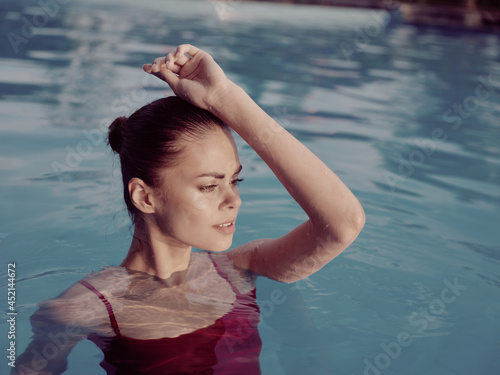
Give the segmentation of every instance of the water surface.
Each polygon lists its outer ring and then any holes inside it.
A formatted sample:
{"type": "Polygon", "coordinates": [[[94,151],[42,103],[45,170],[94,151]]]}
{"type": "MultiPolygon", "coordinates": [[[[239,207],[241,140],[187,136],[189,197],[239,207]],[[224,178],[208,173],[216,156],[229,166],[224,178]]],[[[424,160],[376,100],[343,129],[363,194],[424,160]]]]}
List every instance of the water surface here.
{"type": "MultiPolygon", "coordinates": [[[[1,10],[0,81],[2,201],[1,206],[2,287],[6,287],[6,262],[17,263],[17,347],[20,355],[31,336],[29,317],[36,309],[36,303],[56,295],[90,271],[121,263],[130,242],[130,224],[123,204],[118,163],[103,141],[106,127],[115,117],[129,114],[146,102],[173,93],[163,84],[144,74],[140,67],[180,43],[191,43],[211,52],[230,77],[243,87],[258,103],[330,166],[358,196],[367,213],[367,225],[355,243],[333,262],[308,279],[290,286],[259,278],[258,295],[262,313],[260,332],[264,343],[260,363],[264,374],[437,374],[499,374],[500,328],[500,253],[498,227],[500,220],[500,41],[498,35],[400,24],[396,13],[259,3],[221,2],[100,2],[88,0],[63,4],[28,37],[22,35],[24,19],[31,21],[41,11],[36,1],[5,4],[1,10]],[[14,46],[7,37],[12,32],[26,40],[14,46]]],[[[307,218],[260,159],[238,139],[245,180],[241,186],[242,204],[234,246],[256,238],[280,236],[307,218]]],[[[82,342],[70,353],[68,374],[101,373],[99,350],[89,342],[82,342]]],[[[1,321],[2,331],[7,332],[7,322],[1,321]]]]}

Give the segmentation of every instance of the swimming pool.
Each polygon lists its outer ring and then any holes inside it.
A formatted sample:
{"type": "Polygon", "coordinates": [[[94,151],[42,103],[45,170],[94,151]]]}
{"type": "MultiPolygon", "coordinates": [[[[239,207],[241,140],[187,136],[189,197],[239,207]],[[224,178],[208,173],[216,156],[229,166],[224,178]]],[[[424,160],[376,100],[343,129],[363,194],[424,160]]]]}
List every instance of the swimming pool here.
{"type": "MultiPolygon", "coordinates": [[[[7,263],[16,263],[16,352],[20,355],[32,336],[29,319],[39,301],[53,297],[87,273],[122,260],[130,243],[129,220],[122,202],[121,183],[116,161],[103,141],[103,129],[118,115],[128,114],[146,102],[172,92],[142,72],[141,65],[181,42],[191,43],[209,51],[229,74],[265,109],[329,165],[355,193],[365,208],[368,223],[355,243],[332,263],[306,280],[288,286],[260,278],[257,290],[262,319],[259,329],[263,342],[261,365],[264,374],[500,374],[500,252],[498,228],[500,221],[500,38],[494,34],[399,25],[397,14],[345,9],[234,2],[142,2],[140,7],[131,1],[101,2],[87,1],[59,1],[44,19],[38,2],[8,3],[1,12],[0,82],[2,198],[1,202],[2,294],[7,295],[7,263]]],[[[306,218],[260,159],[242,141],[238,141],[245,179],[240,189],[243,201],[234,246],[256,238],[279,236],[306,218]]],[[[99,363],[102,353],[89,341],[79,343],[69,357],[69,374],[103,373],[99,363]]],[[[3,347],[7,349],[9,324],[5,318],[0,323],[3,347]]]]}

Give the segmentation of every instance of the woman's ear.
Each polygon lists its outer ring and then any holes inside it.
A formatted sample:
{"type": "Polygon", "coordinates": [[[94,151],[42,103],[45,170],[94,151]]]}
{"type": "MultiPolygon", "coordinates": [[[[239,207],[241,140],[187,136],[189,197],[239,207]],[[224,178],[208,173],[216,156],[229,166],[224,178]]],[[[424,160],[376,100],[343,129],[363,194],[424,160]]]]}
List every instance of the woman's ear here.
{"type": "Polygon", "coordinates": [[[134,177],[129,181],[128,186],[129,195],[132,202],[137,209],[144,213],[155,213],[154,206],[153,189],[148,186],[144,181],[138,178],[134,177]]]}

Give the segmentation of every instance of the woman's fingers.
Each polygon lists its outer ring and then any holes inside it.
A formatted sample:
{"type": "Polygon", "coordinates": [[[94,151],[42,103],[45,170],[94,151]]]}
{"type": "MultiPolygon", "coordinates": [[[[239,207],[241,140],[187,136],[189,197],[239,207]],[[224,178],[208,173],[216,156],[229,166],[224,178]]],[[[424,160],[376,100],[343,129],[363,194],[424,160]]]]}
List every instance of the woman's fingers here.
{"type": "Polygon", "coordinates": [[[182,51],[183,50],[178,47],[175,51],[171,52],[167,55],[167,59],[174,62],[174,64],[179,66],[181,67],[185,65],[192,57],[192,56],[182,51]]]}
{"type": "Polygon", "coordinates": [[[147,73],[154,75],[164,81],[168,83],[171,88],[175,91],[179,80],[178,75],[166,66],[168,65],[164,63],[160,64],[154,62],[153,64],[143,64],[143,70],[147,73]]]}
{"type": "Polygon", "coordinates": [[[144,64],[143,68],[146,72],[151,73],[151,69],[154,68],[154,65],[158,65],[158,69],[161,65],[166,64],[167,68],[171,70],[177,74],[181,67],[183,66],[198,53],[203,51],[189,44],[184,44],[178,46],[174,51],[170,52],[167,56],[163,57],[159,57],[154,60],[153,64],[144,64]]]}
{"type": "Polygon", "coordinates": [[[160,72],[161,68],[165,66],[172,71],[177,74],[179,73],[180,67],[173,62],[171,56],[170,58],[168,54],[167,56],[161,57],[156,58],[153,63],[151,68],[152,72],[152,73],[156,73],[160,72]]]}
{"type": "Polygon", "coordinates": [[[179,93],[177,93],[181,78],[180,77],[182,70],[184,76],[192,71],[195,65],[189,63],[190,60],[196,60],[193,58],[197,55],[198,59],[203,58],[204,52],[193,46],[188,44],[183,45],[179,45],[176,49],[165,56],[154,59],[153,64],[143,64],[143,70],[147,73],[152,74],[166,82],[167,82],[174,92],[179,95],[179,93]]]}
{"type": "Polygon", "coordinates": [[[188,61],[189,59],[194,57],[197,53],[201,51],[200,49],[196,47],[189,44],[182,44],[177,47],[175,51],[175,56],[185,61],[188,61]]]}
{"type": "Polygon", "coordinates": [[[162,65],[159,71],[155,75],[166,82],[176,94],[177,91],[177,87],[180,79],[179,78],[176,73],[175,73],[169,69],[168,69],[167,65],[162,65]]]}
{"type": "Polygon", "coordinates": [[[190,55],[179,52],[178,53],[178,49],[170,53],[166,56],[156,58],[152,64],[143,64],[143,70],[148,73],[155,73],[160,72],[162,66],[166,66],[169,70],[178,75],[183,66],[192,58],[190,55]]]}
{"type": "Polygon", "coordinates": [[[198,53],[203,51],[189,44],[184,44],[178,46],[174,51],[170,52],[167,56],[161,57],[156,58],[152,64],[144,64],[143,67],[144,71],[148,73],[155,73],[160,71],[162,65],[166,65],[167,68],[176,74],[178,74],[182,67],[198,53]]]}
{"type": "Polygon", "coordinates": [[[143,66],[143,70],[148,73],[152,73],[153,74],[158,72],[160,67],[161,66],[166,64],[166,57],[159,57],[155,59],[152,64],[144,64],[143,66]]]}

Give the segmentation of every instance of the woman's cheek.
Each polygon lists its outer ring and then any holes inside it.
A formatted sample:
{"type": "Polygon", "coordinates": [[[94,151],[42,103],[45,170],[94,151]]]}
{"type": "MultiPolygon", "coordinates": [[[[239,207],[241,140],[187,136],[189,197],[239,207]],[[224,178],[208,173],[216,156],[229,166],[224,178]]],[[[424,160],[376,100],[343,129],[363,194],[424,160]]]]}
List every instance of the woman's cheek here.
{"type": "Polygon", "coordinates": [[[193,223],[200,218],[201,214],[207,210],[209,205],[209,201],[203,192],[193,192],[190,196],[185,202],[179,214],[184,217],[187,223],[193,223]]]}
{"type": "Polygon", "coordinates": [[[195,210],[202,211],[206,209],[208,205],[208,201],[206,196],[202,192],[198,192],[193,194],[191,201],[192,201],[192,206],[195,210]]]}

